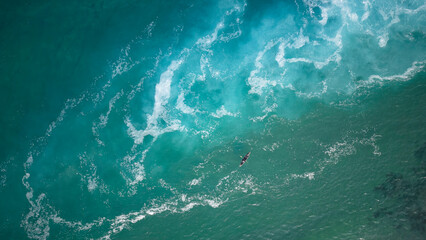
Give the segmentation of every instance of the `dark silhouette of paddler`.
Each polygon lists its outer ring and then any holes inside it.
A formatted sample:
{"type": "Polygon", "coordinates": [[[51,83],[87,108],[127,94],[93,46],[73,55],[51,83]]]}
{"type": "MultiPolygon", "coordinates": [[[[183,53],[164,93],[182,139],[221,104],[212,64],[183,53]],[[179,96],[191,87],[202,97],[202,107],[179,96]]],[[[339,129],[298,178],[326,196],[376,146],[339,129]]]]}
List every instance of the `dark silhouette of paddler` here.
{"type": "Polygon", "coordinates": [[[240,167],[246,162],[249,157],[251,153],[252,152],[248,152],[244,157],[241,162],[239,167],[240,167]]]}

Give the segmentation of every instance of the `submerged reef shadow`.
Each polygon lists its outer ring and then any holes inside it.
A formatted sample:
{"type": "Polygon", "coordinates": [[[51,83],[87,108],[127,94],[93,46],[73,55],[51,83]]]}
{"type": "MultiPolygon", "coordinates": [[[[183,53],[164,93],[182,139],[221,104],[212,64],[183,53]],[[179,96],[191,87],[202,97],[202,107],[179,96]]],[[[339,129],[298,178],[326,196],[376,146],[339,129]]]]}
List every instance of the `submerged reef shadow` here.
{"type": "Polygon", "coordinates": [[[383,199],[383,203],[373,214],[374,218],[388,218],[392,220],[396,229],[405,228],[419,232],[423,235],[426,234],[426,152],[426,142],[414,152],[414,156],[418,162],[419,166],[420,167],[412,169],[410,176],[404,176],[399,173],[388,173],[385,181],[381,184],[375,187],[375,191],[379,193],[383,199]]]}

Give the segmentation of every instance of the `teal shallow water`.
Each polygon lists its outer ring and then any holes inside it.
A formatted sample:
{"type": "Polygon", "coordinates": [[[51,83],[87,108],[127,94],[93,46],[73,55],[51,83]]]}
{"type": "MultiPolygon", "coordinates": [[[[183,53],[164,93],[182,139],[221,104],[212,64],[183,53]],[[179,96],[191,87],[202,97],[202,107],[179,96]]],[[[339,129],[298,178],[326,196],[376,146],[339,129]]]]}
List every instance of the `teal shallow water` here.
{"type": "Polygon", "coordinates": [[[4,239],[332,239],[422,239],[425,233],[426,207],[425,167],[426,153],[425,16],[426,6],[423,1],[224,1],[187,2],[98,1],[82,4],[67,4],[58,2],[2,4],[1,65],[2,83],[0,236],[4,239]],[[240,157],[251,150],[251,155],[246,164],[239,169],[240,157]]]}

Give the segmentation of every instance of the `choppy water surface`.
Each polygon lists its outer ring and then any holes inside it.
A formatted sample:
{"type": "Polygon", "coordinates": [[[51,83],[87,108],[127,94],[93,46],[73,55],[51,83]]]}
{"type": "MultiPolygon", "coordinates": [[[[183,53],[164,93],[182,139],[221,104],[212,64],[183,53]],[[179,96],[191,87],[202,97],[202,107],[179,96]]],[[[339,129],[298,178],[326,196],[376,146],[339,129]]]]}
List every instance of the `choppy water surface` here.
{"type": "Polygon", "coordinates": [[[8,7],[2,37],[4,83],[5,133],[1,165],[1,220],[0,233],[4,238],[59,239],[408,239],[423,239],[426,233],[426,127],[426,54],[426,6],[424,1],[341,1],[337,0],[255,1],[223,1],[97,2],[84,4],[34,3],[8,7]],[[251,150],[251,155],[246,164],[239,168],[240,158],[251,150]]]}

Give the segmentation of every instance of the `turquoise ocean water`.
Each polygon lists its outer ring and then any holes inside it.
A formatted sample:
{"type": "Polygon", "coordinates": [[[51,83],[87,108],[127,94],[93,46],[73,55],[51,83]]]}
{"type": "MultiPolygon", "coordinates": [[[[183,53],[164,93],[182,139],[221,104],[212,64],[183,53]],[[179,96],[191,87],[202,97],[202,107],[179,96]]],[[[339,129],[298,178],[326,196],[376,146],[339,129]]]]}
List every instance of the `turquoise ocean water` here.
{"type": "Polygon", "coordinates": [[[425,239],[426,229],[426,6],[425,1],[383,0],[346,1],[338,0],[253,1],[248,0],[182,1],[28,1],[0,2],[0,97],[1,101],[0,132],[0,239],[425,239]],[[241,157],[251,150],[251,157],[239,168],[241,157]]]}

